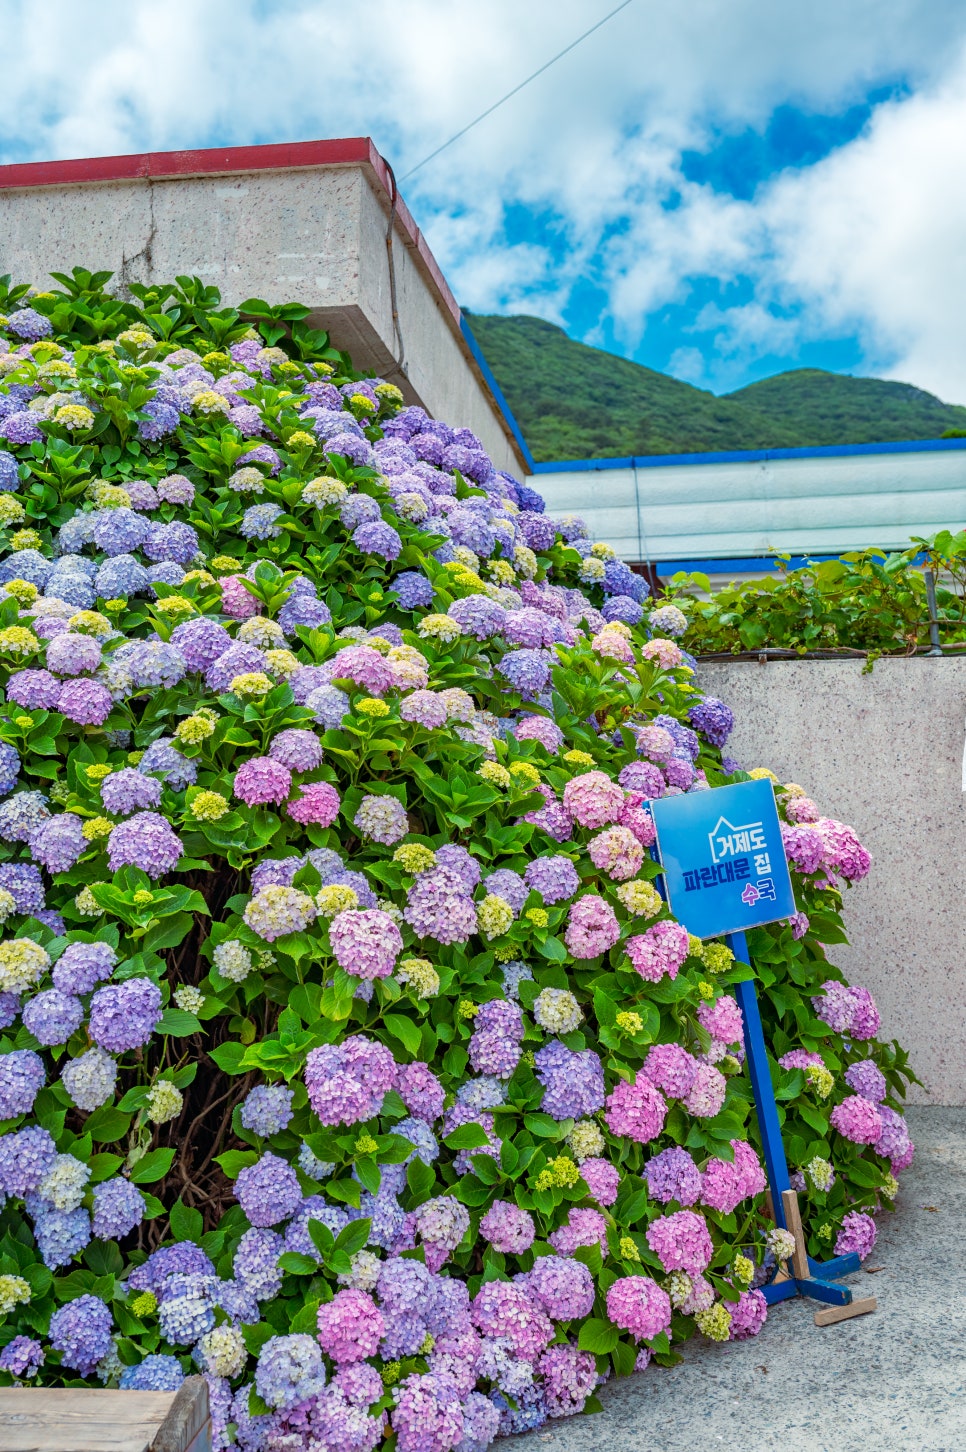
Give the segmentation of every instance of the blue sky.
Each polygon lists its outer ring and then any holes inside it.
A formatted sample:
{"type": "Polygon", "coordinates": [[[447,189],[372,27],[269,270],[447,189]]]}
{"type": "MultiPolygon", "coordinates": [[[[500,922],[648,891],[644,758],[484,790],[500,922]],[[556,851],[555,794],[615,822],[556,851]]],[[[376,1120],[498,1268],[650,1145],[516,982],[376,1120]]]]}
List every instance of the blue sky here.
{"type": "MultiPolygon", "coordinates": [[[[476,311],[533,312],[566,326],[574,335],[722,393],[790,366],[816,366],[899,378],[966,403],[966,247],[966,8],[953,0],[818,0],[800,8],[764,0],[635,0],[619,15],[406,183],[403,191],[461,302],[476,311]]],[[[613,0],[405,0],[368,0],[365,11],[330,0],[145,0],[48,0],[42,28],[28,0],[5,0],[5,41],[12,56],[0,98],[0,159],[8,161],[369,133],[400,175],[611,9],[613,0]]]]}

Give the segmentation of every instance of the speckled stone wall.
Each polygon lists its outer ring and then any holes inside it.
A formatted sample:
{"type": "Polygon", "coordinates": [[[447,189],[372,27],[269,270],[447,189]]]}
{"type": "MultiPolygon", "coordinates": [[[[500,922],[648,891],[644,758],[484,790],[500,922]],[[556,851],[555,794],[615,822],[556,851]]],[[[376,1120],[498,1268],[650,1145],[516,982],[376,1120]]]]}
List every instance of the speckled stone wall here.
{"type": "Polygon", "coordinates": [[[881,659],[870,674],[862,674],[862,661],[835,661],[707,664],[700,668],[701,685],[730,704],[738,723],[727,750],[746,767],[768,766],[784,780],[802,784],[824,813],[852,824],[873,856],[872,872],[845,895],[844,914],[851,945],[830,947],[829,956],[851,980],[869,986],[881,1011],[883,1036],[898,1038],[911,1053],[913,1066],[926,1087],[911,1094],[911,1101],[947,1105],[966,1105],[966,812],[963,793],[966,659],[881,659]]]}

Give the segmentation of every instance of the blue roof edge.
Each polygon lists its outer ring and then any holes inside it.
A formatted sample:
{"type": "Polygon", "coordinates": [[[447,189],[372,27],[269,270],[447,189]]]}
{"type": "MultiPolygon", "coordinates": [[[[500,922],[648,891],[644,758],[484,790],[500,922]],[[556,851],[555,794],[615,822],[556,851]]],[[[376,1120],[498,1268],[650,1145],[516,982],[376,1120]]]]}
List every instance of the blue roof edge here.
{"type": "Polygon", "coordinates": [[[803,448],[638,456],[615,459],[595,459],[532,463],[533,475],[563,472],[592,472],[624,468],[651,468],[669,465],[747,463],[781,459],[842,457],[902,453],[966,451],[966,438],[955,438],[872,444],[841,445],[803,448]]]}
{"type": "MultiPolygon", "coordinates": [[[[523,457],[525,464],[531,473],[536,473],[541,467],[535,461],[522,432],[490,367],[470,327],[466,317],[461,310],[460,321],[461,331],[473,357],[484,378],[523,457]]],[[[593,467],[590,462],[586,467],[593,467]]]]}

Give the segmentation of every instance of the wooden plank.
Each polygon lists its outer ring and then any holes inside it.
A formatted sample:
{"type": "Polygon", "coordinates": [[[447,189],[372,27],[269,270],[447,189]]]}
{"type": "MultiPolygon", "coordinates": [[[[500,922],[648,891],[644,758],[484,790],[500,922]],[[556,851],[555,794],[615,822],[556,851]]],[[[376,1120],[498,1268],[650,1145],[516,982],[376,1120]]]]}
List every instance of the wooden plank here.
{"type": "Polygon", "coordinates": [[[210,1449],[210,1420],[208,1387],[204,1378],[198,1374],[186,1378],[176,1395],[173,1403],[164,1421],[151,1444],[151,1452],[202,1452],[206,1448],[210,1449]]]}
{"type": "Polygon", "coordinates": [[[781,1197],[787,1226],[795,1239],[795,1250],[792,1257],[793,1272],[796,1279],[807,1280],[810,1275],[797,1194],[793,1189],[783,1191],[781,1197]]]}
{"type": "Polygon", "coordinates": [[[95,1389],[1,1388],[0,1393],[0,1452],[146,1452],[173,1407],[177,1394],[172,1392],[142,1392],[95,1389]]]}
{"type": "Polygon", "coordinates": [[[877,1301],[875,1296],[854,1299],[850,1304],[843,1306],[830,1306],[816,1312],[814,1316],[814,1321],[817,1326],[823,1327],[875,1311],[877,1307],[877,1301]]]}

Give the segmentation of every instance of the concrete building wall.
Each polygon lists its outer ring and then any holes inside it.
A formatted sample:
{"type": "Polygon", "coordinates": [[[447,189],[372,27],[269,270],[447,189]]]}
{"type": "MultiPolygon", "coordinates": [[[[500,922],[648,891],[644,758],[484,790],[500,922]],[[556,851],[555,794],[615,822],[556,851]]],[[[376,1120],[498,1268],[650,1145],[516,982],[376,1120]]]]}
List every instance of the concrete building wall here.
{"type": "Polygon", "coordinates": [[[0,168],[0,270],[42,286],[51,271],[70,272],[74,266],[113,270],[120,285],[170,280],[179,275],[196,275],[219,288],[226,306],[257,296],[273,303],[297,300],[311,307],[310,325],[327,328],[335,345],[348,350],[357,366],[381,373],[436,417],[476,432],[498,467],[519,475],[525,464],[509,423],[461,331],[461,312],[403,201],[397,202],[392,231],[397,310],[394,324],[386,240],[393,182],[383,160],[366,139],[290,147],[261,147],[0,168]],[[402,337],[403,369],[397,368],[402,337]]]}
{"type": "Polygon", "coordinates": [[[801,783],[826,814],[852,824],[874,859],[870,875],[845,894],[844,915],[850,946],[831,945],[827,953],[852,981],[868,985],[881,1011],[883,1038],[896,1038],[910,1051],[912,1065],[926,1088],[912,1092],[912,1102],[966,1105],[966,924],[963,885],[966,856],[966,809],[964,805],[964,723],[966,719],[966,659],[881,659],[870,674],[862,674],[862,660],[702,664],[700,684],[732,706],[737,724],[727,750],[746,767],[767,766],[785,780],[801,783]]]}
{"type": "Polygon", "coordinates": [[[610,544],[624,559],[654,562],[764,556],[772,552],[820,555],[864,548],[905,549],[912,536],[933,534],[944,528],[961,529],[966,521],[966,440],[953,440],[901,445],[879,445],[688,458],[674,463],[652,458],[614,468],[585,463],[561,466],[537,465],[534,480],[552,514],[579,513],[587,522],[594,538],[610,544]]]}

